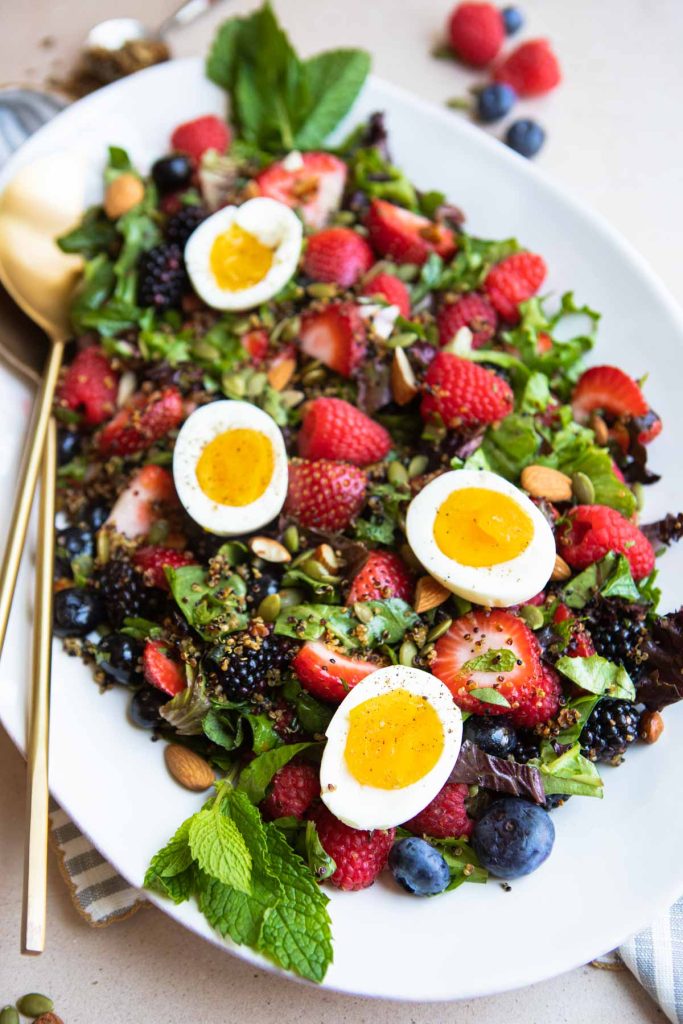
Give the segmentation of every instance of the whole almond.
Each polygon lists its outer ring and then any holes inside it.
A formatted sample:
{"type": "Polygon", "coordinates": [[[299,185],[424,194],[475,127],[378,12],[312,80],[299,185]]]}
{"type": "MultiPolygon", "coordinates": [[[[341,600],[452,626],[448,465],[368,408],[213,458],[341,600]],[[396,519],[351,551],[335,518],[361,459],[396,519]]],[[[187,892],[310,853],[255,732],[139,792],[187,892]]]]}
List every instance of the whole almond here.
{"type": "Polygon", "coordinates": [[[552,573],[550,577],[552,581],[564,581],[570,578],[572,574],[569,566],[563,558],[558,554],[556,554],[555,561],[552,573]]]}
{"type": "Polygon", "coordinates": [[[639,726],[639,735],[642,740],[649,744],[655,743],[661,735],[664,729],[664,721],[660,711],[645,711],[641,718],[639,726]]]}
{"type": "Polygon", "coordinates": [[[179,784],[188,789],[197,792],[204,791],[212,785],[215,779],[213,769],[203,758],[188,748],[177,744],[170,744],[165,749],[164,753],[166,765],[170,773],[179,784]]]}
{"type": "Polygon", "coordinates": [[[123,173],[113,180],[107,187],[104,200],[104,207],[107,217],[114,220],[119,218],[141,202],[144,197],[145,191],[142,181],[132,173],[123,173]]]}
{"type": "Polygon", "coordinates": [[[280,391],[284,390],[292,378],[296,368],[296,360],[292,358],[285,358],[275,364],[268,370],[267,375],[268,381],[273,390],[280,391]]]}
{"type": "Polygon", "coordinates": [[[443,604],[450,597],[450,592],[431,576],[423,576],[417,582],[415,590],[414,609],[418,614],[430,610],[443,604]]]}
{"type": "Polygon", "coordinates": [[[560,502],[569,501],[572,496],[572,482],[570,477],[559,471],[545,466],[531,465],[524,468],[521,475],[521,483],[524,490],[533,497],[545,499],[552,502],[560,502]]]}
{"type": "Polygon", "coordinates": [[[394,400],[400,405],[406,405],[418,394],[418,388],[416,378],[408,359],[403,349],[397,348],[394,352],[391,369],[391,389],[394,400]]]}
{"type": "Polygon", "coordinates": [[[289,550],[281,543],[273,538],[262,536],[255,536],[249,540],[248,545],[254,555],[270,563],[284,563],[290,561],[292,556],[289,550]]]}

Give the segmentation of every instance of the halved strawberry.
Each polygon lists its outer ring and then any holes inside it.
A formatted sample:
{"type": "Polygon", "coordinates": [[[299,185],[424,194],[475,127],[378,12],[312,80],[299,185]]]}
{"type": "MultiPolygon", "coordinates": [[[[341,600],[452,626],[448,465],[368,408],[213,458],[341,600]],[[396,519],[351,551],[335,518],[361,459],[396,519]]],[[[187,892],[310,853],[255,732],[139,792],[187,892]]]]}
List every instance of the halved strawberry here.
{"type": "Polygon", "coordinates": [[[397,277],[387,273],[380,273],[375,275],[361,287],[360,294],[370,298],[382,298],[390,305],[394,305],[398,307],[400,315],[406,318],[410,318],[410,295],[404,282],[397,277]]]}
{"type": "Polygon", "coordinates": [[[146,536],[154,522],[164,517],[167,508],[177,506],[177,499],[172,474],[163,468],[155,465],[147,465],[135,473],[128,485],[118,497],[105,524],[130,539],[146,536]]]}
{"type": "Polygon", "coordinates": [[[592,412],[598,410],[623,419],[652,417],[652,420],[639,435],[639,440],[645,444],[652,440],[661,432],[662,426],[661,420],[651,410],[637,382],[618,367],[603,365],[587,369],[579,379],[572,396],[572,408],[575,418],[580,422],[587,422],[592,412]]]}
{"type": "Polygon", "coordinates": [[[353,580],[346,602],[349,606],[359,602],[374,600],[382,600],[395,597],[410,603],[413,593],[413,577],[400,556],[394,552],[385,550],[373,550],[365,563],[353,580]]]}
{"type": "Polygon", "coordinates": [[[118,375],[112,368],[109,360],[103,351],[94,345],[79,352],[73,361],[66,369],[58,393],[58,399],[60,404],[72,410],[83,409],[83,418],[86,425],[95,426],[107,419],[114,413],[118,387],[118,375]]]}
{"type": "Polygon", "coordinates": [[[255,181],[261,195],[273,198],[292,208],[298,208],[307,226],[318,230],[324,226],[333,212],[339,208],[347,176],[347,168],[344,162],[328,153],[318,152],[307,152],[300,156],[293,154],[283,160],[272,164],[256,176],[255,181]]]}
{"type": "Polygon", "coordinates": [[[148,640],[145,645],[142,658],[143,672],[146,682],[172,697],[186,689],[187,684],[185,671],[183,665],[169,656],[168,649],[162,640],[148,640]]]}
{"type": "Polygon", "coordinates": [[[453,255],[457,247],[455,236],[451,229],[435,223],[427,218],[383,200],[374,199],[371,203],[366,222],[371,243],[376,252],[399,263],[410,263],[423,264],[433,251],[445,259],[453,255]]]}
{"type": "Polygon", "coordinates": [[[356,306],[349,302],[329,304],[319,311],[308,312],[303,315],[299,334],[301,348],[307,355],[321,362],[343,376],[348,377],[362,361],[366,351],[367,342],[364,322],[356,306]]]}
{"type": "Polygon", "coordinates": [[[440,678],[452,692],[456,704],[463,709],[478,714],[508,714],[515,723],[526,724],[545,692],[542,685],[541,652],[537,639],[521,619],[507,611],[495,609],[489,612],[476,610],[456,620],[445,635],[436,642],[436,658],[431,667],[433,674],[440,678]],[[470,691],[495,690],[508,703],[498,704],[480,699],[470,691]],[[514,659],[512,667],[508,666],[511,654],[514,659]]]}
{"type": "Polygon", "coordinates": [[[321,459],[316,461],[294,460],[289,465],[288,491],[284,511],[301,525],[316,529],[339,531],[346,529],[360,511],[364,502],[367,483],[367,476],[360,468],[341,462],[321,459]]]}
{"type": "Polygon", "coordinates": [[[377,664],[347,656],[327,646],[322,641],[307,641],[291,661],[291,666],[303,687],[316,698],[335,703],[340,703],[351,689],[369,674],[378,668],[377,664]]]}
{"type": "Polygon", "coordinates": [[[133,396],[130,400],[103,429],[99,436],[98,447],[101,454],[105,456],[118,455],[127,455],[144,450],[179,425],[183,417],[183,407],[182,396],[176,387],[169,387],[150,396],[139,393],[133,396]]]}
{"type": "Polygon", "coordinates": [[[347,227],[329,227],[309,237],[303,261],[303,271],[315,281],[335,283],[344,288],[352,287],[370,268],[374,262],[373,252],[366,240],[357,232],[347,227]]]}
{"type": "Polygon", "coordinates": [[[308,403],[298,438],[298,449],[301,456],[308,459],[328,459],[345,461],[361,466],[382,460],[392,447],[392,440],[385,428],[345,400],[332,397],[320,397],[308,403]]]}
{"type": "Polygon", "coordinates": [[[147,583],[168,591],[169,587],[164,568],[166,566],[177,568],[197,563],[191,553],[171,548],[155,545],[139,548],[134,555],[134,562],[143,571],[147,583]]]}
{"type": "Polygon", "coordinates": [[[575,617],[569,608],[561,601],[556,607],[553,617],[553,622],[557,624],[568,623],[566,629],[567,643],[564,653],[570,657],[587,657],[596,653],[592,639],[583,622],[575,617]]]}
{"type": "Polygon", "coordinates": [[[258,366],[265,360],[269,347],[269,335],[264,329],[256,329],[247,332],[241,336],[241,341],[244,348],[248,354],[251,362],[254,366],[258,366]]]}

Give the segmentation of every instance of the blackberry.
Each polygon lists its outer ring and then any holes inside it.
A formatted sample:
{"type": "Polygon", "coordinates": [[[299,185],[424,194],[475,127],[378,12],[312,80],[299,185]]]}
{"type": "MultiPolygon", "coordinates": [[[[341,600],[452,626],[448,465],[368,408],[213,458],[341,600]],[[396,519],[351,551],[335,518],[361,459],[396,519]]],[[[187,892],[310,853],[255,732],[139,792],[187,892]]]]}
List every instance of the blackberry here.
{"type": "Polygon", "coordinates": [[[592,761],[599,761],[616,765],[620,764],[628,745],[637,739],[641,713],[633,702],[622,699],[604,698],[598,703],[589,717],[580,735],[580,741],[584,755],[592,761]]]}
{"type": "Polygon", "coordinates": [[[190,236],[198,226],[207,216],[207,211],[200,205],[185,205],[178,212],[170,217],[167,223],[165,232],[166,240],[177,245],[183,249],[190,236]]]}
{"type": "Polygon", "coordinates": [[[622,665],[636,682],[642,674],[643,668],[639,654],[639,644],[647,634],[646,611],[642,606],[632,604],[616,599],[599,599],[587,609],[587,625],[597,653],[608,660],[622,665]]]}
{"type": "Polygon", "coordinates": [[[266,689],[279,681],[281,672],[287,663],[291,653],[291,645],[286,638],[269,634],[264,637],[254,637],[247,631],[230,636],[227,642],[212,649],[206,657],[205,669],[207,673],[210,695],[216,699],[247,700],[264,693],[266,689]]]}
{"type": "Polygon", "coordinates": [[[146,608],[150,588],[146,587],[141,573],[129,561],[118,559],[107,562],[98,573],[99,590],[106,608],[107,617],[111,625],[117,629],[122,626],[125,618],[144,617],[143,612],[146,608]]]}
{"type": "Polygon", "coordinates": [[[160,311],[179,306],[186,284],[186,277],[181,248],[176,244],[162,244],[154,247],[142,255],[139,262],[138,303],[144,307],[152,307],[160,311]]]}

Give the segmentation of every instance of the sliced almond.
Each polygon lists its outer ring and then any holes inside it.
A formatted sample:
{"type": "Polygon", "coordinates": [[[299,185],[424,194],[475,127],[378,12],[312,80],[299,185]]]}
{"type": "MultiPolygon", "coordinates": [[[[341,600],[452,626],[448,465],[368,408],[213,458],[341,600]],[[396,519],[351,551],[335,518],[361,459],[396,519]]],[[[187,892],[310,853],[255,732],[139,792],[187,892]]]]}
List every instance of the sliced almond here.
{"type": "Polygon", "coordinates": [[[430,610],[443,604],[450,597],[450,592],[432,577],[427,575],[420,578],[417,582],[415,592],[414,608],[417,613],[421,613],[430,610]]]}
{"type": "Polygon", "coordinates": [[[326,569],[329,573],[334,574],[339,570],[339,562],[333,548],[328,543],[323,543],[316,548],[313,552],[313,558],[326,569]]]}
{"type": "Polygon", "coordinates": [[[590,425],[594,432],[595,436],[595,440],[598,445],[603,447],[607,445],[609,438],[609,430],[605,421],[599,414],[593,413],[590,421],[590,425]]]}
{"type": "Polygon", "coordinates": [[[394,400],[400,405],[406,405],[418,394],[418,388],[416,378],[408,359],[403,349],[397,348],[394,352],[391,369],[391,387],[394,400]]]}
{"type": "Polygon", "coordinates": [[[270,367],[267,373],[268,382],[273,389],[277,391],[281,391],[285,389],[291,380],[296,368],[296,360],[293,358],[284,358],[270,367]]]}
{"type": "Polygon", "coordinates": [[[176,744],[170,744],[165,749],[164,755],[167,768],[175,780],[185,788],[197,792],[204,791],[212,785],[215,779],[213,769],[201,756],[186,747],[176,744]]]}
{"type": "Polygon", "coordinates": [[[556,554],[554,567],[551,576],[551,581],[564,581],[570,578],[572,574],[569,566],[563,558],[558,554],[556,554]]]}
{"type": "Polygon", "coordinates": [[[572,482],[570,477],[559,471],[548,467],[536,465],[529,465],[523,470],[521,476],[522,487],[533,497],[545,499],[552,502],[560,502],[569,501],[572,496],[572,482]]]}
{"type": "Polygon", "coordinates": [[[660,711],[645,711],[640,719],[639,730],[639,736],[642,741],[651,744],[656,742],[661,735],[664,729],[664,721],[660,711]]]}
{"type": "Polygon", "coordinates": [[[264,536],[256,536],[249,539],[248,546],[254,555],[270,563],[284,563],[290,561],[292,556],[288,549],[276,539],[264,536]]]}

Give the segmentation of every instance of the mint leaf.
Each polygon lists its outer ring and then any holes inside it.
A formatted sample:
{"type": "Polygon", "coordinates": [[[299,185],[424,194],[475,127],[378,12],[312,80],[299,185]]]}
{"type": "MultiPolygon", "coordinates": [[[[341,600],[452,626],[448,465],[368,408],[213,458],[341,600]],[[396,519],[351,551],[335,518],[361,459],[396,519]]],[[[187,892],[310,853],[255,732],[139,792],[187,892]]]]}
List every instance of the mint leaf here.
{"type": "Polygon", "coordinates": [[[288,702],[294,706],[297,718],[306,733],[316,736],[322,736],[325,732],[333,714],[334,709],[313,697],[304,690],[295,678],[286,681],[282,689],[283,695],[288,702]]]}
{"type": "Polygon", "coordinates": [[[350,109],[365,81],[370,69],[371,59],[366,51],[354,49],[339,49],[318,54],[303,64],[304,77],[312,100],[303,123],[296,133],[295,144],[298,149],[318,149],[350,109]]]}
{"type": "Polygon", "coordinates": [[[608,581],[616,566],[617,560],[616,555],[610,551],[604,558],[588,567],[568,582],[563,591],[563,600],[571,609],[581,609],[594,598],[604,584],[608,581]]]}
{"type": "Polygon", "coordinates": [[[517,658],[512,650],[507,648],[503,649],[490,649],[484,653],[470,660],[463,664],[461,671],[466,673],[475,672],[499,673],[512,671],[515,667],[517,662],[517,658]]]}
{"type": "Polygon", "coordinates": [[[193,819],[189,818],[182,824],[166,846],[154,856],[146,873],[143,884],[147,888],[158,891],[172,899],[177,904],[186,901],[191,896],[194,880],[193,859],[189,844],[189,831],[193,819]]]}
{"type": "Polygon", "coordinates": [[[485,703],[509,708],[510,704],[506,698],[494,688],[482,687],[469,691],[470,694],[485,703]]]}
{"type": "Polygon", "coordinates": [[[267,788],[276,772],[294,758],[299,752],[316,745],[310,741],[294,744],[288,744],[266,752],[257,757],[246,766],[241,773],[238,784],[238,791],[244,793],[253,804],[259,804],[265,797],[267,788]]]}
{"type": "Polygon", "coordinates": [[[614,570],[607,581],[603,585],[600,590],[602,596],[608,598],[620,598],[630,602],[638,602],[641,598],[641,594],[633,578],[628,560],[624,555],[620,554],[616,556],[616,564],[614,570]]]}
{"type": "Polygon", "coordinates": [[[252,859],[244,839],[233,819],[224,812],[221,800],[216,800],[212,806],[204,808],[192,819],[189,832],[189,843],[192,854],[200,869],[216,880],[241,892],[248,894],[251,889],[251,877],[252,859]]]}
{"type": "Polygon", "coordinates": [[[558,670],[582,689],[595,694],[635,701],[635,687],[624,667],[615,664],[598,655],[592,655],[588,657],[561,657],[555,665],[558,670]]]}

